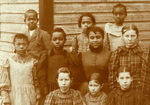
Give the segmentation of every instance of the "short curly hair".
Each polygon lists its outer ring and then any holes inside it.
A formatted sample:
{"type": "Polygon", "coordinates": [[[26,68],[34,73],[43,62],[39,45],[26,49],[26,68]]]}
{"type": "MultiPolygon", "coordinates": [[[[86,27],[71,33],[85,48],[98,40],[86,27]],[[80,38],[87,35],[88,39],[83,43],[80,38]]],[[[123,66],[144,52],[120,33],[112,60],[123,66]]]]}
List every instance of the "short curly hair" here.
{"type": "Polygon", "coordinates": [[[95,17],[90,13],[83,13],[79,18],[78,23],[78,27],[82,28],[81,27],[82,18],[85,16],[90,17],[93,23],[94,26],[96,24],[95,17]]]}

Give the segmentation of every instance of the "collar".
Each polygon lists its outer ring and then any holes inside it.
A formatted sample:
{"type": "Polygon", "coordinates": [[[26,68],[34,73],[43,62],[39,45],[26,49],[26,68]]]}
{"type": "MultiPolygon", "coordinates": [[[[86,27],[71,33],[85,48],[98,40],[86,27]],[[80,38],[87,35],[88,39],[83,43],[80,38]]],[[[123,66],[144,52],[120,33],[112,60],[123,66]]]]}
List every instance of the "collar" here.
{"type": "Polygon", "coordinates": [[[116,94],[120,96],[126,96],[127,97],[133,94],[133,89],[129,88],[128,90],[124,91],[120,89],[118,89],[116,90],[116,94]]]}
{"type": "Polygon", "coordinates": [[[67,51],[63,49],[59,50],[58,50],[53,47],[52,47],[49,52],[49,53],[51,56],[54,55],[66,55],[67,53],[67,51]]]}
{"type": "Polygon", "coordinates": [[[124,55],[130,54],[128,53],[131,52],[131,53],[136,55],[143,52],[139,45],[137,44],[135,47],[131,48],[127,48],[124,46],[118,47],[118,49],[117,49],[119,54],[124,55]]]}

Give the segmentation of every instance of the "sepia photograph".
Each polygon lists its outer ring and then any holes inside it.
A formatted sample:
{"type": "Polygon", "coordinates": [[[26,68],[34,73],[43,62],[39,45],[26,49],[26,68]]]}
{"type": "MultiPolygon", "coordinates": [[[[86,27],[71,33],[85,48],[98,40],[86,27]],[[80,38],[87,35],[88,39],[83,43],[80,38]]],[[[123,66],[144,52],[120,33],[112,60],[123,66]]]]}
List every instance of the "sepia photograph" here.
{"type": "Polygon", "coordinates": [[[0,105],[150,105],[150,0],[0,0],[0,105]]]}

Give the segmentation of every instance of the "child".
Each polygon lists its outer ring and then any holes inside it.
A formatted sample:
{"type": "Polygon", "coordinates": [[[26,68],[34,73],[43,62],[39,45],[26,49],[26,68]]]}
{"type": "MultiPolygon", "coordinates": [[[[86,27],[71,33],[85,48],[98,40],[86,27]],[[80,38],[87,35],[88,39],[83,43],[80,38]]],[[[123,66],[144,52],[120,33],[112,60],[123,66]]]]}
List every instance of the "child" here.
{"type": "Polygon", "coordinates": [[[61,67],[70,67],[73,72],[73,74],[74,76],[77,84],[80,83],[81,78],[79,79],[75,77],[80,75],[81,73],[82,75],[82,70],[80,70],[80,63],[77,58],[78,58],[78,55],[77,54],[72,52],[73,53],[70,53],[63,49],[65,41],[66,41],[66,34],[62,28],[55,28],[52,33],[51,40],[52,47],[51,48],[48,52],[48,69],[46,75],[47,73],[46,78],[47,76],[47,81],[49,92],[54,90],[58,88],[57,82],[56,80],[57,70],[61,67]],[[80,72],[80,74],[78,75],[77,74],[80,72]]]}
{"type": "Polygon", "coordinates": [[[115,23],[106,23],[105,28],[106,35],[105,38],[105,46],[109,48],[110,51],[113,51],[117,49],[119,47],[117,46],[122,46],[123,44],[122,40],[121,39],[122,32],[121,34],[122,27],[124,26],[123,22],[124,24],[124,19],[125,19],[127,15],[127,11],[125,6],[121,4],[118,4],[114,6],[113,9],[112,14],[113,12],[113,17],[115,21],[115,23]]]}
{"type": "Polygon", "coordinates": [[[59,87],[59,89],[53,91],[48,94],[46,98],[45,103],[44,105],[84,105],[83,101],[82,100],[80,92],[76,90],[74,90],[70,88],[72,81],[72,75],[68,68],[66,67],[62,67],[58,69],[57,76],[57,80],[59,87]]]}
{"type": "Polygon", "coordinates": [[[29,44],[27,49],[28,53],[30,53],[34,58],[38,59],[37,70],[37,76],[39,80],[41,92],[42,92],[41,95],[41,101],[43,97],[48,93],[47,89],[46,78],[46,72],[45,70],[47,69],[46,62],[47,61],[46,58],[47,51],[49,50],[50,46],[50,35],[45,31],[41,29],[37,26],[38,20],[38,14],[35,10],[31,9],[30,9],[26,11],[24,15],[24,21],[27,26],[28,29],[26,33],[24,33],[28,36],[29,40],[29,44]]]}
{"type": "Polygon", "coordinates": [[[105,105],[107,95],[102,91],[103,86],[104,82],[104,81],[100,74],[98,73],[94,73],[92,74],[91,74],[88,86],[89,90],[89,91],[85,96],[86,105],[105,105]]]}
{"type": "Polygon", "coordinates": [[[72,46],[72,50],[78,52],[78,53],[81,52],[85,52],[89,50],[88,38],[86,34],[86,29],[91,26],[95,25],[95,17],[90,13],[84,13],[86,14],[82,14],[79,19],[78,24],[79,28],[83,29],[82,30],[82,33],[73,39],[72,46]]]}
{"type": "Polygon", "coordinates": [[[14,43],[15,53],[11,54],[8,57],[3,66],[4,69],[7,69],[10,77],[11,89],[11,94],[10,92],[11,98],[11,105],[35,105],[39,102],[36,101],[40,98],[39,91],[39,84],[36,77],[36,68],[37,60],[33,59],[26,51],[29,43],[27,36],[23,34],[16,34],[14,38],[13,45],[14,43]]]}
{"type": "Polygon", "coordinates": [[[119,87],[111,92],[108,97],[107,104],[108,105],[150,105],[150,101],[145,98],[147,97],[143,97],[145,96],[139,91],[141,90],[136,90],[131,87],[132,82],[133,80],[131,72],[130,73],[131,69],[128,67],[123,66],[119,67],[117,74],[117,79],[116,77],[118,84],[119,82],[119,87]]]}
{"type": "Polygon", "coordinates": [[[133,80],[132,87],[135,88],[142,89],[145,95],[150,95],[150,79],[149,62],[149,56],[150,52],[149,49],[146,48],[140,44],[139,43],[139,33],[138,28],[134,25],[131,24],[131,25],[124,26],[122,29],[122,39],[124,43],[124,46],[118,47],[118,49],[112,53],[109,63],[108,68],[109,66],[109,79],[110,87],[112,88],[116,88],[117,84],[116,79],[116,68],[118,68],[120,66],[129,66],[131,67],[131,71],[133,74],[133,80]]]}

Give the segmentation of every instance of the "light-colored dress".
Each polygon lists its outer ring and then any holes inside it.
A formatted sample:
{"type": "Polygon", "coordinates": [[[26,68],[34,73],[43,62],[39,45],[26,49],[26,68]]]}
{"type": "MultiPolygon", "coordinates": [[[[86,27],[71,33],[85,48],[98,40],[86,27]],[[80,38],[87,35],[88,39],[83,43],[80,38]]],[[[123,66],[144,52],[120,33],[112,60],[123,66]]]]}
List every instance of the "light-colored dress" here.
{"type": "Polygon", "coordinates": [[[6,67],[8,67],[9,71],[11,86],[11,94],[10,92],[11,100],[11,105],[36,105],[36,97],[35,86],[34,86],[36,82],[33,80],[35,80],[34,75],[35,77],[35,67],[37,63],[37,61],[36,60],[32,58],[27,55],[23,58],[21,58],[16,54],[11,54],[6,61],[5,66],[6,67]]]}
{"type": "Polygon", "coordinates": [[[105,28],[105,33],[106,33],[104,41],[106,42],[104,43],[106,47],[108,47],[110,51],[113,51],[117,49],[118,47],[123,45],[124,44],[122,40],[122,32],[121,31],[124,25],[120,26],[115,25],[117,24],[110,23],[106,23],[105,28]]]}

